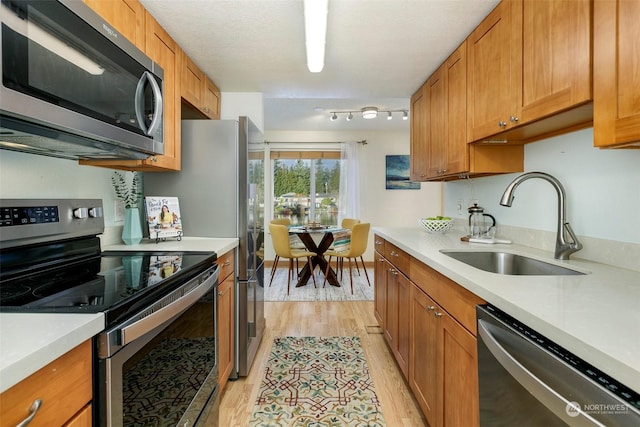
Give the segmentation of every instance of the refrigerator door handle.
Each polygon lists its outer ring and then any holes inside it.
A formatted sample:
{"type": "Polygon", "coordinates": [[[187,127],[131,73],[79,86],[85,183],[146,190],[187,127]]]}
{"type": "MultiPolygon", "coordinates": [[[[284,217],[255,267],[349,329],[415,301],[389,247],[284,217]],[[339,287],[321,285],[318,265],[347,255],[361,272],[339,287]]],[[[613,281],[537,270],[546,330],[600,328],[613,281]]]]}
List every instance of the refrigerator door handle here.
{"type": "Polygon", "coordinates": [[[253,338],[257,337],[257,325],[256,321],[257,317],[257,306],[256,302],[257,294],[256,295],[258,283],[256,279],[247,281],[248,290],[248,299],[253,301],[253,304],[251,304],[251,313],[248,313],[247,325],[247,329],[248,337],[253,338]]]}

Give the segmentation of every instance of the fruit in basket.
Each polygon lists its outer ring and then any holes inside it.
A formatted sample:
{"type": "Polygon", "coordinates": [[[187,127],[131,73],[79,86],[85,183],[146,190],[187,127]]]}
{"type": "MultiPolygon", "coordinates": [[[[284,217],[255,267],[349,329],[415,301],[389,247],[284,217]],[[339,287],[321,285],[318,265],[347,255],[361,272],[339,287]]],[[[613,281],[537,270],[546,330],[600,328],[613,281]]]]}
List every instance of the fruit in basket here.
{"type": "Polygon", "coordinates": [[[438,216],[436,217],[430,217],[425,219],[430,220],[436,220],[447,221],[451,220],[451,218],[446,216],[438,216]]]}

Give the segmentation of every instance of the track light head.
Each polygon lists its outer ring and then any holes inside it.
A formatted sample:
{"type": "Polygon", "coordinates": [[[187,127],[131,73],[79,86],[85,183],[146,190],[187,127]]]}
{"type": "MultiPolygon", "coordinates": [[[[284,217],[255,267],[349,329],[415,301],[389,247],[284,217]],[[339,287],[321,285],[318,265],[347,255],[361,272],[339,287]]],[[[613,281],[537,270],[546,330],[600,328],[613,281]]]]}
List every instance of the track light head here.
{"type": "Polygon", "coordinates": [[[408,113],[406,110],[404,111],[403,112],[402,120],[408,120],[408,113]]]}
{"type": "Polygon", "coordinates": [[[333,112],[331,117],[331,121],[336,121],[337,119],[338,118],[336,113],[334,112],[333,112]]]}
{"type": "Polygon", "coordinates": [[[392,120],[392,113],[393,112],[389,111],[387,116],[387,120],[392,120]]]}
{"type": "Polygon", "coordinates": [[[350,111],[346,119],[347,121],[351,121],[353,118],[353,116],[351,112],[350,111]]]}

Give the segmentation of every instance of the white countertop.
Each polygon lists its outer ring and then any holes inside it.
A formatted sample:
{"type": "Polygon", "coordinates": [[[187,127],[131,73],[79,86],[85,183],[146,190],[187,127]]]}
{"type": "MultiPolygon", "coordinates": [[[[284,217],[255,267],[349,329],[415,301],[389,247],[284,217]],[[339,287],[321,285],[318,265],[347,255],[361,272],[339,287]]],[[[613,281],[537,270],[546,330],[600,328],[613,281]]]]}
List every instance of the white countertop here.
{"type": "Polygon", "coordinates": [[[218,256],[222,255],[238,246],[238,238],[217,238],[195,237],[184,237],[179,241],[174,238],[156,243],[155,240],[143,239],[139,244],[135,245],[115,244],[101,248],[105,251],[179,251],[202,252],[216,252],[218,256]]]}
{"type": "Polygon", "coordinates": [[[565,348],[627,386],[640,393],[640,272],[622,269],[602,264],[579,260],[562,261],[553,259],[553,253],[519,245],[470,243],[461,242],[459,234],[428,234],[417,227],[398,228],[376,227],[373,231],[416,258],[565,348]],[[590,274],[566,276],[518,276],[494,274],[474,268],[441,253],[440,249],[502,251],[521,254],[590,274]]]}
{"type": "Polygon", "coordinates": [[[97,334],[105,328],[103,313],[93,314],[68,314],[56,313],[42,314],[20,313],[0,313],[0,393],[6,390],[83,342],[97,334]]]}
{"type": "MultiPolygon", "coordinates": [[[[11,313],[0,313],[0,393],[6,390],[86,340],[101,332],[105,327],[103,314],[11,313]]],[[[127,245],[121,244],[106,246],[103,250],[149,251],[153,250],[168,251],[216,252],[218,257],[238,246],[238,238],[209,238],[185,237],[180,241],[169,239],[156,244],[155,241],[143,240],[139,245],[127,245]]]]}

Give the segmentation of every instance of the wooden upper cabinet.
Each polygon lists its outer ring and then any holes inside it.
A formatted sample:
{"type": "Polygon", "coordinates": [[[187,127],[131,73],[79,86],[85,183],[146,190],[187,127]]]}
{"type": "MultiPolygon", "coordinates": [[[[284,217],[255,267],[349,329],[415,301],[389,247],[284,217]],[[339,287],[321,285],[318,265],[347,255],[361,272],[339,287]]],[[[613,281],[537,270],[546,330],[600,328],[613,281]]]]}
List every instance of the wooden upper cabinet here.
{"type": "Polygon", "coordinates": [[[445,62],[444,69],[447,91],[447,101],[446,152],[444,156],[444,168],[449,175],[469,171],[469,151],[467,145],[466,129],[467,109],[466,99],[467,75],[467,44],[464,42],[445,62]]]}
{"type": "Polygon", "coordinates": [[[511,18],[511,0],[503,0],[482,22],[470,35],[467,40],[468,60],[467,124],[468,140],[473,141],[495,134],[506,128],[509,120],[509,115],[514,113],[514,106],[511,93],[511,58],[514,41],[512,37],[511,18]]]}
{"type": "Polygon", "coordinates": [[[427,97],[429,115],[428,124],[428,178],[439,176],[446,173],[446,158],[448,117],[447,112],[447,96],[446,75],[444,67],[442,66],[427,80],[428,93],[427,97]]]}
{"type": "Polygon", "coordinates": [[[601,148],[618,147],[639,148],[640,144],[640,28],[637,21],[640,14],[640,2],[636,1],[620,0],[616,1],[594,1],[594,145],[601,148]]]}
{"type": "Polygon", "coordinates": [[[149,171],[180,170],[181,161],[180,152],[181,145],[180,68],[182,51],[170,36],[150,14],[146,13],[146,54],[161,66],[164,72],[164,94],[164,155],[154,156],[143,161],[138,170],[149,171]]]}
{"type": "Polygon", "coordinates": [[[517,101],[516,110],[520,123],[526,123],[578,105],[592,101],[591,40],[592,0],[559,0],[551,1],[526,0],[513,2],[512,10],[514,29],[514,38],[517,42],[513,68],[514,93],[517,101]],[[521,31],[516,30],[521,27],[521,31]]]}
{"type": "Polygon", "coordinates": [[[182,56],[181,79],[181,95],[183,99],[199,110],[201,110],[204,104],[203,98],[204,96],[204,89],[206,76],[192,60],[183,51],[182,56]]]}
{"type": "Polygon", "coordinates": [[[220,91],[210,79],[198,67],[184,52],[181,73],[181,98],[193,107],[201,114],[203,118],[216,119],[220,119],[220,91]]]}
{"type": "Polygon", "coordinates": [[[548,1],[526,0],[503,0],[472,33],[468,39],[468,141],[472,142],[490,138],[498,134],[504,139],[527,142],[544,137],[555,132],[570,130],[590,125],[592,116],[591,67],[591,32],[592,2],[588,0],[568,0],[548,1]],[[552,119],[539,122],[548,117],[552,119]]]}
{"type": "Polygon", "coordinates": [[[110,24],[120,33],[141,50],[145,51],[145,10],[141,3],[137,0],[83,0],[90,8],[96,12],[110,24]]]}
{"type": "Polygon", "coordinates": [[[410,147],[410,179],[416,181],[423,181],[428,178],[428,165],[429,147],[428,124],[429,117],[428,102],[425,92],[428,92],[427,82],[411,97],[410,147]]]}
{"type": "Polygon", "coordinates": [[[205,77],[204,93],[203,100],[204,106],[203,110],[205,114],[211,119],[220,119],[220,115],[221,97],[220,91],[214,83],[209,79],[205,77]]]}

